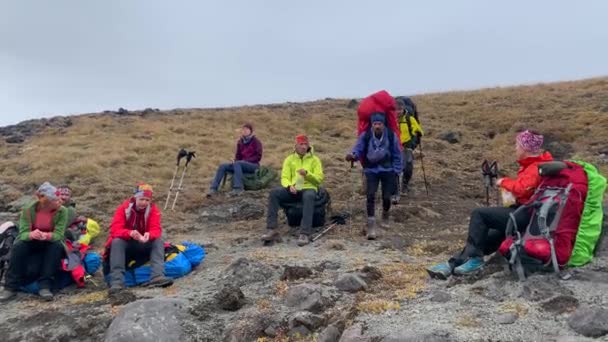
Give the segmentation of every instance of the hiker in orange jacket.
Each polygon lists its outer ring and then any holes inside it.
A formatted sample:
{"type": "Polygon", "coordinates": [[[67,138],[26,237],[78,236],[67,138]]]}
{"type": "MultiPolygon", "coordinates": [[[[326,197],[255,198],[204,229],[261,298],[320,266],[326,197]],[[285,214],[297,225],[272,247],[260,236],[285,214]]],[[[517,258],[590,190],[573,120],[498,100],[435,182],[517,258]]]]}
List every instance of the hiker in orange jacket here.
{"type": "Polygon", "coordinates": [[[117,208],[110,226],[110,234],[106,243],[106,252],[103,257],[110,266],[110,292],[116,292],[124,288],[124,275],[127,261],[134,259],[145,259],[150,261],[152,272],[149,286],[164,287],[172,285],[173,281],[164,276],[164,244],[162,239],[161,216],[159,209],[152,201],[153,190],[149,184],[139,184],[133,197],[125,201],[117,208]]]}
{"type": "MultiPolygon", "coordinates": [[[[543,152],[541,148],[544,140],[542,135],[534,131],[526,130],[516,135],[515,153],[520,167],[517,177],[513,179],[507,177],[498,179],[496,185],[506,191],[511,192],[516,200],[516,204],[509,207],[484,207],[473,210],[469,223],[468,236],[464,249],[453,257],[448,262],[435,265],[426,270],[432,278],[446,279],[453,273],[459,275],[469,274],[478,270],[484,266],[483,256],[495,252],[505,238],[505,233],[509,218],[519,205],[526,204],[540,184],[541,178],[538,172],[538,167],[540,163],[554,160],[550,152],[543,152]]],[[[518,227],[526,227],[530,220],[530,215],[527,211],[523,211],[514,216],[518,227]]]]}

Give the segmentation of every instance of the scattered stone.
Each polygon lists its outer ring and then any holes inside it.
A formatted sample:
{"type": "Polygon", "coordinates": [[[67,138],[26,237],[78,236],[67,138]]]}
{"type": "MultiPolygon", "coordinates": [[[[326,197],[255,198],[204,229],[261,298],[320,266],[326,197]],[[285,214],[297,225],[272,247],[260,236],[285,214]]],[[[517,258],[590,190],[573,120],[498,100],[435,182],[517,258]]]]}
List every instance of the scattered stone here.
{"type": "Polygon", "coordinates": [[[362,268],[359,274],[364,281],[368,282],[372,281],[376,281],[382,278],[382,273],[378,268],[373,266],[368,265],[362,268]]]}
{"type": "Polygon", "coordinates": [[[447,302],[451,300],[451,296],[449,293],[442,291],[435,291],[431,293],[431,298],[429,299],[433,302],[439,303],[443,303],[447,302]]]}
{"type": "Polygon", "coordinates": [[[230,265],[224,272],[223,280],[227,283],[233,284],[239,287],[254,283],[266,281],[274,275],[274,269],[267,265],[261,263],[257,261],[245,258],[239,258],[230,265]]]}
{"type": "Polygon", "coordinates": [[[329,325],[322,331],[319,334],[317,338],[317,342],[338,342],[340,338],[340,333],[339,329],[335,326],[333,325],[329,325]]]}
{"type": "Polygon", "coordinates": [[[583,308],[580,308],[573,313],[568,320],[569,326],[576,332],[587,337],[597,338],[608,334],[608,310],[601,308],[596,308],[587,307],[583,308]]]}
{"type": "Polygon", "coordinates": [[[323,303],[321,293],[321,286],[319,285],[309,284],[305,283],[289,288],[285,299],[288,306],[297,308],[300,310],[310,311],[315,312],[322,309],[323,303]]]}
{"type": "Polygon", "coordinates": [[[362,325],[357,323],[345,329],[339,341],[340,342],[371,342],[371,339],[363,336],[363,329],[362,325]]]}
{"type": "Polygon", "coordinates": [[[485,133],[486,137],[490,139],[494,139],[495,138],[497,133],[495,132],[497,131],[491,130],[485,133]]]}
{"type": "Polygon", "coordinates": [[[319,316],[306,311],[301,312],[297,312],[290,317],[288,321],[289,328],[292,329],[298,326],[304,326],[311,330],[315,330],[320,327],[323,323],[323,317],[319,316]]]}
{"type": "Polygon", "coordinates": [[[21,135],[15,134],[17,135],[13,135],[5,139],[6,143],[11,144],[19,144],[24,142],[26,138],[21,135]]]}
{"type": "Polygon", "coordinates": [[[226,284],[215,296],[216,301],[219,306],[224,310],[231,311],[235,311],[241,308],[246,303],[244,294],[239,287],[232,284],[226,284]]]}
{"type": "Polygon", "coordinates": [[[111,305],[114,306],[124,305],[133,302],[137,300],[137,298],[134,293],[127,289],[122,289],[124,290],[114,293],[113,293],[108,297],[111,305]]]}
{"type": "Polygon", "coordinates": [[[451,144],[455,144],[460,142],[461,140],[461,133],[459,132],[447,131],[449,132],[443,132],[438,135],[438,139],[446,141],[451,144]]]}
{"type": "Polygon", "coordinates": [[[356,292],[368,289],[367,283],[358,275],[353,273],[347,273],[338,279],[335,283],[335,285],[339,290],[351,292],[356,292]]]}
{"type": "MultiPolygon", "coordinates": [[[[265,329],[273,324],[272,318],[269,314],[255,310],[244,315],[236,317],[230,321],[234,322],[228,327],[223,340],[217,336],[213,339],[207,341],[216,341],[221,340],[229,342],[255,341],[258,337],[264,333],[265,329]]],[[[177,339],[173,340],[177,342],[177,339]]]]}
{"type": "Polygon", "coordinates": [[[308,336],[312,333],[311,332],[310,330],[304,326],[298,326],[293,328],[288,332],[288,336],[293,338],[298,339],[308,336]]]}
{"type": "Polygon", "coordinates": [[[182,312],[182,308],[187,304],[185,300],[166,298],[156,298],[136,301],[124,307],[122,311],[118,314],[111,324],[106,333],[105,342],[157,341],[165,341],[169,342],[178,340],[182,340],[182,330],[179,318],[182,312]]]}
{"type": "Polygon", "coordinates": [[[324,261],[315,267],[316,270],[320,272],[322,272],[326,270],[336,270],[341,268],[341,267],[340,263],[333,261],[328,260],[324,261]]]}
{"type": "Polygon", "coordinates": [[[575,297],[563,295],[558,296],[553,298],[545,302],[541,303],[541,308],[545,311],[557,314],[562,314],[568,312],[574,312],[579,305],[579,301],[575,297]]]}
{"type": "Polygon", "coordinates": [[[309,278],[313,273],[311,269],[307,267],[299,266],[285,266],[283,274],[282,274],[280,279],[283,280],[294,280],[306,278],[309,278]]]}
{"type": "Polygon", "coordinates": [[[506,313],[499,315],[496,319],[496,321],[500,324],[505,324],[503,325],[511,324],[515,323],[518,318],[518,315],[515,313],[506,313]]]}

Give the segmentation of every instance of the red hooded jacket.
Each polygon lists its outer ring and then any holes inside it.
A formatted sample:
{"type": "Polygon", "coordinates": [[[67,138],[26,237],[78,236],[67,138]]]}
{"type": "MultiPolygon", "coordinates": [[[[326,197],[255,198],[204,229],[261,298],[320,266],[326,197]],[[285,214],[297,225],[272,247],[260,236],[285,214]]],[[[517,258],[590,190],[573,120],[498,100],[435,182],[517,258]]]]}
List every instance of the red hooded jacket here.
{"type": "Polygon", "coordinates": [[[145,212],[137,212],[135,209],[135,199],[131,198],[123,202],[116,210],[110,226],[110,234],[106,242],[106,248],[110,248],[113,238],[120,238],[126,240],[131,240],[130,232],[134,229],[135,221],[144,222],[143,227],[138,227],[138,231],[142,234],[148,232],[150,241],[160,238],[162,234],[161,221],[161,216],[160,212],[155,204],[151,203],[145,212]],[[127,220],[127,211],[130,211],[129,217],[127,220]]]}
{"type": "Polygon", "coordinates": [[[549,152],[545,152],[537,157],[529,157],[518,161],[520,168],[516,179],[504,178],[500,186],[514,195],[519,204],[527,204],[537,188],[541,181],[541,177],[538,173],[538,164],[554,160],[552,156],[549,152]]]}

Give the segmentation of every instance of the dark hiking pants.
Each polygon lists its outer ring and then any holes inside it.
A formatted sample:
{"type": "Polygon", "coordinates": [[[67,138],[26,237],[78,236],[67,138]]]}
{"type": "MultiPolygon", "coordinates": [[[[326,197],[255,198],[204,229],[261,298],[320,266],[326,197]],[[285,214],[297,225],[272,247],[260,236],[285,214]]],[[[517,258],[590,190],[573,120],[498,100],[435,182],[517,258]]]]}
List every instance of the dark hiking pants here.
{"type": "Polygon", "coordinates": [[[61,268],[61,260],[65,254],[65,247],[60,241],[41,241],[37,240],[25,241],[18,240],[13,246],[11,250],[11,258],[8,271],[6,277],[5,288],[12,290],[16,290],[23,286],[28,282],[38,280],[40,289],[51,289],[54,283],[56,275],[61,268]],[[34,279],[27,279],[32,277],[32,272],[36,274],[34,279]],[[31,265],[36,265],[35,270],[32,269],[31,265]]]}
{"type": "Polygon", "coordinates": [[[303,205],[302,214],[302,220],[300,226],[301,234],[312,235],[312,227],[315,201],[316,197],[316,191],[313,189],[306,189],[293,194],[287,189],[287,188],[281,187],[272,190],[269,195],[267,215],[267,229],[276,229],[278,226],[278,212],[282,203],[292,203],[301,201],[303,205]]]}
{"type": "Polygon", "coordinates": [[[126,240],[118,238],[114,238],[111,243],[110,256],[110,274],[111,278],[110,285],[113,286],[124,287],[124,276],[126,269],[126,262],[132,260],[149,260],[151,265],[151,279],[160,276],[164,276],[164,244],[162,239],[160,238],[144,243],[139,242],[135,240],[126,240]]]}
{"type": "Polygon", "coordinates": [[[367,217],[375,217],[375,199],[376,193],[381,182],[382,192],[382,203],[384,211],[389,211],[391,204],[391,196],[394,192],[397,178],[395,172],[384,172],[374,173],[370,172],[365,174],[366,176],[367,211],[367,217]]]}

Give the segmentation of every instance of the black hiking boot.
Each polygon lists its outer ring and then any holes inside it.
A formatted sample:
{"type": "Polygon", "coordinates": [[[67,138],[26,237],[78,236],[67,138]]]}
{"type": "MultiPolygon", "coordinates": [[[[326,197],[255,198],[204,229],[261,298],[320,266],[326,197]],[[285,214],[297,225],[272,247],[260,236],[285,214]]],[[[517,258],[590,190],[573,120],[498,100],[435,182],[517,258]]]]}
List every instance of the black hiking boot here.
{"type": "Polygon", "coordinates": [[[156,277],[155,277],[145,284],[146,287],[159,287],[164,288],[173,285],[173,279],[163,276],[158,276],[156,277]]]}
{"type": "Polygon", "coordinates": [[[367,240],[376,240],[377,236],[376,227],[376,222],[375,217],[368,217],[367,227],[366,236],[367,240]]]}
{"type": "Polygon", "coordinates": [[[46,301],[52,301],[54,297],[52,293],[49,289],[40,289],[39,293],[38,293],[41,298],[46,301]]]}
{"type": "Polygon", "coordinates": [[[271,242],[280,242],[281,240],[280,233],[276,230],[278,229],[267,229],[266,233],[263,236],[262,234],[261,240],[264,242],[270,243],[271,242]]]}
{"type": "Polygon", "coordinates": [[[300,234],[297,243],[297,245],[301,247],[309,244],[310,242],[310,236],[305,234],[300,234]]]}
{"type": "Polygon", "coordinates": [[[211,189],[207,192],[206,197],[207,198],[211,198],[218,194],[218,191],[216,190],[211,189]]]}
{"type": "Polygon", "coordinates": [[[3,302],[8,301],[13,298],[17,295],[17,291],[5,288],[0,291],[0,302],[3,302]]]}
{"type": "Polygon", "coordinates": [[[384,229],[388,229],[390,227],[389,218],[389,211],[383,211],[382,214],[381,218],[380,227],[384,229]]]}

